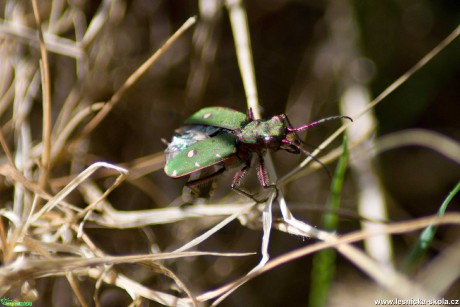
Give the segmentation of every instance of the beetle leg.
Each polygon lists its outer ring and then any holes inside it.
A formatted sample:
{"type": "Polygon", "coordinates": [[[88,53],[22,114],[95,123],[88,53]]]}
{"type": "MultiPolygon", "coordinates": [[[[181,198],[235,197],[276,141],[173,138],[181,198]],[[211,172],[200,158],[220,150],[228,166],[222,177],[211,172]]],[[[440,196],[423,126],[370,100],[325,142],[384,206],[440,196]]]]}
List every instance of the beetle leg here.
{"type": "Polygon", "coordinates": [[[231,186],[232,189],[242,195],[249,198],[254,201],[258,203],[262,201],[257,200],[253,195],[239,188],[239,186],[244,177],[246,176],[250,168],[250,164],[246,164],[242,169],[237,172],[233,179],[231,186]]]}
{"type": "Polygon", "coordinates": [[[247,175],[249,168],[250,170],[250,165],[245,165],[242,169],[237,172],[233,179],[231,186],[233,188],[239,186],[244,177],[247,175]]]}
{"type": "Polygon", "coordinates": [[[201,198],[203,199],[210,198],[212,193],[214,189],[214,179],[225,171],[225,167],[222,167],[216,171],[210,173],[210,172],[203,171],[196,175],[192,174],[189,180],[185,185],[182,196],[186,204],[187,203],[194,203],[197,199],[201,198]]]}
{"type": "Polygon", "coordinates": [[[248,108],[247,112],[247,116],[249,121],[250,122],[254,120],[254,116],[253,113],[252,108],[248,108]]]}
{"type": "Polygon", "coordinates": [[[169,145],[171,143],[166,140],[167,139],[162,138],[161,137],[161,142],[166,145],[169,145]]]}
{"type": "Polygon", "coordinates": [[[276,199],[278,195],[278,189],[276,185],[274,184],[268,184],[269,179],[268,176],[265,166],[264,160],[263,157],[259,157],[259,161],[258,176],[260,182],[264,189],[268,188],[272,188],[274,189],[276,194],[274,199],[276,199]]]}
{"type": "MultiPolygon", "coordinates": [[[[266,202],[267,198],[261,200],[257,199],[254,195],[247,192],[238,187],[243,179],[247,174],[250,168],[250,164],[248,164],[236,173],[232,183],[231,188],[240,194],[249,198],[258,203],[266,202]]],[[[266,174],[264,164],[262,159],[260,159],[258,174],[259,180],[264,188],[274,188],[276,192],[275,200],[279,192],[275,184],[271,185],[267,184],[268,178],[266,174]]]]}

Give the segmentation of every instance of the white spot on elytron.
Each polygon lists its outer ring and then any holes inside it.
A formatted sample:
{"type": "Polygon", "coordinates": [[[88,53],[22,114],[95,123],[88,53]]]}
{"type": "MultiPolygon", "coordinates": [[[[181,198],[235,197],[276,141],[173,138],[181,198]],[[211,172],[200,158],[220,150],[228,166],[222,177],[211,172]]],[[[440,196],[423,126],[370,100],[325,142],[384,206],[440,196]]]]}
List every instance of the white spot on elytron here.
{"type": "Polygon", "coordinates": [[[175,169],[172,174],[174,175],[172,176],[176,176],[177,175],[177,171],[175,169]]]}
{"type": "Polygon", "coordinates": [[[187,153],[186,155],[188,155],[186,156],[190,158],[196,155],[197,151],[195,150],[191,150],[188,152],[187,153]]]}
{"type": "Polygon", "coordinates": [[[196,161],[194,165],[197,167],[200,167],[200,164],[197,162],[196,161]]]}
{"type": "Polygon", "coordinates": [[[212,113],[207,113],[203,115],[203,119],[207,119],[211,117],[212,117],[212,113]]]}
{"type": "Polygon", "coordinates": [[[223,157],[219,154],[214,155],[218,158],[219,158],[223,157]]]}

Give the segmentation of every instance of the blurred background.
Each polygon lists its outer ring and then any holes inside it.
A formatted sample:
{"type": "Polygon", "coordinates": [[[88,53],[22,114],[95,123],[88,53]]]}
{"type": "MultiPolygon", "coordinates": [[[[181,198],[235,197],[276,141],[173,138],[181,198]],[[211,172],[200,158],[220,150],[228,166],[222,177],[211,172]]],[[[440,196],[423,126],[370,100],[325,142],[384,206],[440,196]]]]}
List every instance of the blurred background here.
{"type": "MultiPolygon", "coordinates": [[[[48,190],[54,195],[68,176],[76,175],[92,162],[105,161],[116,164],[127,163],[158,153],[153,163],[156,171],[124,183],[108,196],[108,200],[117,210],[141,210],[167,207],[181,195],[186,178],[174,180],[166,176],[162,169],[163,138],[169,140],[187,117],[204,106],[226,106],[243,112],[247,110],[245,94],[239,71],[227,7],[220,1],[141,0],[79,1],[38,1],[43,26],[56,36],[76,41],[84,39],[89,26],[103,9],[106,17],[94,37],[85,39],[79,57],[49,52],[53,127],[58,120],[65,121],[64,109],[70,114],[93,103],[107,101],[133,72],[145,61],[191,16],[198,16],[198,23],[177,40],[164,55],[126,93],[99,126],[76,147],[66,146],[53,162],[48,190]]],[[[455,0],[361,1],[333,1],[253,0],[243,2],[247,11],[257,86],[263,118],[286,112],[294,126],[342,113],[339,102],[348,86],[359,83],[373,99],[415,64],[456,28],[460,19],[460,2],[455,0]]],[[[373,109],[375,127],[368,136],[374,139],[410,129],[426,129],[457,141],[460,137],[460,40],[457,39],[424,67],[373,109]]],[[[460,178],[459,163],[431,149],[418,146],[402,146],[374,155],[371,163],[382,189],[389,221],[397,221],[435,214],[444,199],[460,178]]],[[[14,33],[12,24],[36,30],[32,7],[28,1],[0,0],[1,93],[2,97],[0,120],[5,137],[13,151],[19,146],[14,133],[23,122],[12,128],[10,119],[16,111],[21,113],[30,130],[31,143],[35,146],[41,139],[41,93],[37,73],[40,53],[33,39],[14,33]],[[9,92],[10,85],[21,81],[29,94],[30,104],[12,104],[18,98],[18,89],[9,92]]],[[[88,228],[87,233],[106,254],[121,255],[173,250],[209,227],[206,219],[192,219],[184,222],[125,230],[88,228]]],[[[222,305],[273,306],[306,306],[309,297],[311,256],[282,266],[249,282],[226,300],[222,305]]],[[[216,257],[187,258],[167,263],[169,267],[197,294],[241,277],[258,263],[259,255],[232,260],[216,257]]],[[[329,193],[330,180],[325,171],[319,170],[283,186],[288,204],[297,217],[319,227],[329,193]]],[[[368,306],[379,293],[379,288],[347,261],[338,257],[337,271],[331,291],[330,306],[368,306]]],[[[235,221],[199,246],[199,250],[259,252],[261,231],[246,228],[235,221]]],[[[339,234],[358,229],[360,220],[357,205],[359,189],[352,172],[347,172],[342,201],[346,214],[339,215],[339,234]]],[[[59,279],[46,278],[38,281],[37,288],[43,294],[37,304],[49,302],[61,303],[73,296],[70,287],[59,279]]],[[[120,271],[150,287],[171,292],[171,281],[140,268],[128,265],[119,267],[120,271]]],[[[301,238],[273,231],[269,253],[274,257],[310,243],[301,238]]],[[[306,131],[307,150],[312,151],[339,126],[341,122],[330,122],[306,131]]],[[[426,262],[458,238],[458,227],[440,229],[426,262]]],[[[303,158],[279,151],[273,155],[277,175],[281,177],[301,162],[303,158]]],[[[106,286],[101,293],[103,305],[129,305],[129,296],[118,288],[106,286]]],[[[233,171],[220,179],[213,201],[217,202],[230,192],[230,201],[241,201],[240,197],[229,189],[233,171]]],[[[412,234],[393,238],[395,262],[406,254],[416,236],[412,234]]],[[[3,181],[0,193],[2,208],[14,201],[11,187],[3,181]]],[[[67,200],[77,206],[85,207],[84,197],[75,193],[67,200]]],[[[445,296],[460,299],[460,285],[457,281],[445,296]]],[[[449,206],[450,211],[460,210],[460,200],[458,195],[449,206]]],[[[247,186],[257,190],[256,176],[249,176],[247,186]]],[[[92,280],[85,280],[87,298],[91,298],[92,280]]],[[[95,182],[104,188],[114,180],[101,178],[95,182]]],[[[339,138],[323,153],[342,144],[339,138]]],[[[84,125],[84,121],[71,136],[71,141],[84,125]]],[[[327,165],[333,171],[336,164],[332,162],[327,165]]]]}

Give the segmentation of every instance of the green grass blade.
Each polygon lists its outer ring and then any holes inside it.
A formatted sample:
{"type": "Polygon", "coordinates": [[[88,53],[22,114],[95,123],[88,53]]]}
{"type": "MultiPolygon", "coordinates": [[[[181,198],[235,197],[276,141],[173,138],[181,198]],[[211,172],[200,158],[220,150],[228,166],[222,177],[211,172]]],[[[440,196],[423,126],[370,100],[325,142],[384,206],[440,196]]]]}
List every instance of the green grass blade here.
{"type": "Polygon", "coordinates": [[[347,166],[348,154],[348,141],[346,136],[344,136],[342,146],[342,154],[338,162],[334,175],[333,179],[331,183],[330,194],[327,204],[327,211],[323,218],[323,224],[325,229],[331,231],[335,231],[337,227],[338,223],[338,218],[335,212],[339,209],[340,205],[340,198],[347,166]]]}
{"type": "MultiPolygon", "coordinates": [[[[403,263],[403,270],[407,272],[411,271],[416,265],[420,260],[430,245],[437,231],[437,227],[431,226],[431,225],[424,229],[419,238],[417,242],[412,249],[409,254],[406,258],[403,263]]],[[[448,205],[455,195],[459,192],[460,188],[460,180],[449,194],[444,201],[440,207],[437,213],[438,216],[442,216],[445,212],[448,205]]]]}
{"type": "MultiPolygon", "coordinates": [[[[335,267],[336,251],[333,249],[329,249],[318,252],[314,255],[313,260],[312,276],[311,280],[310,297],[309,306],[319,307],[320,306],[326,306],[329,291],[332,280],[335,274],[335,267]]],[[[340,197],[343,185],[345,173],[347,165],[348,155],[347,138],[344,137],[342,145],[343,151],[337,165],[331,185],[329,198],[327,204],[327,212],[323,218],[323,225],[326,230],[331,231],[335,231],[338,224],[338,218],[335,212],[340,208],[340,197]]]]}

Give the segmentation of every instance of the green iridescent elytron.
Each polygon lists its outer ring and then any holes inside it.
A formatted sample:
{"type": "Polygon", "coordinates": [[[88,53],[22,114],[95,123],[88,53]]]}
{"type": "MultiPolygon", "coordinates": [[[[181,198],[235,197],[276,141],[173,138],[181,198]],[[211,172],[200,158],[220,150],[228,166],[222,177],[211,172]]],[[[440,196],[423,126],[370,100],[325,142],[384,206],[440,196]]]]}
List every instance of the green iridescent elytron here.
{"type": "Polygon", "coordinates": [[[205,177],[187,182],[188,186],[196,185],[214,177],[225,170],[237,167],[241,167],[234,177],[231,188],[244,195],[254,199],[253,195],[239,188],[241,181],[250,169],[253,156],[257,157],[258,168],[257,175],[263,188],[276,187],[270,184],[264,164],[263,157],[267,150],[272,151],[283,150],[296,154],[302,153],[311,155],[301,147],[301,140],[296,133],[329,120],[344,118],[351,120],[351,118],[344,116],[335,116],[322,119],[294,129],[285,114],[278,115],[266,120],[255,120],[250,108],[246,114],[232,109],[221,107],[207,107],[196,112],[185,121],[186,126],[176,131],[177,133],[165,151],[166,157],[165,173],[170,177],[178,178],[217,166],[217,170],[205,177]]]}

